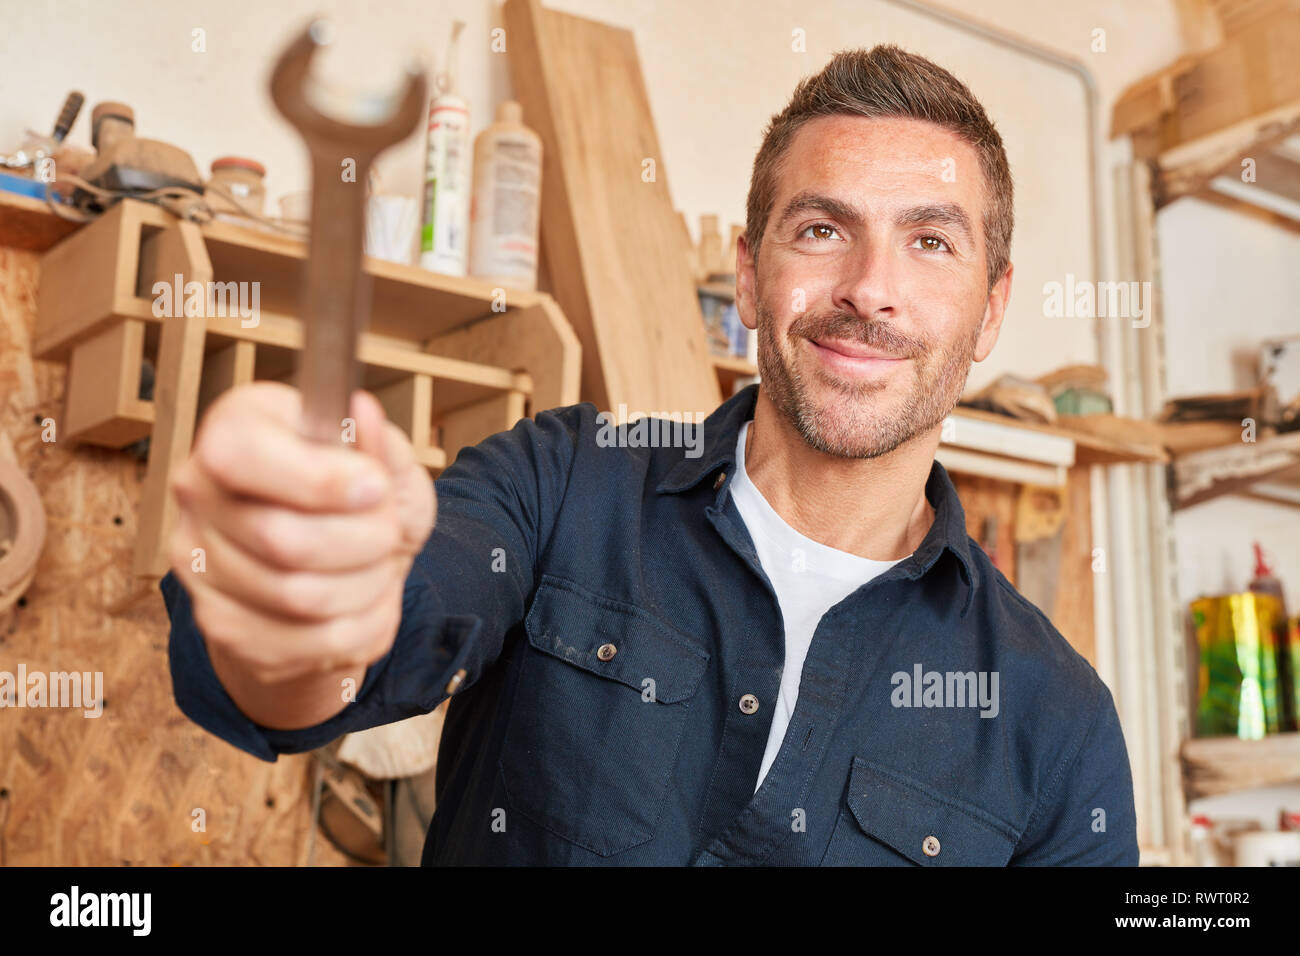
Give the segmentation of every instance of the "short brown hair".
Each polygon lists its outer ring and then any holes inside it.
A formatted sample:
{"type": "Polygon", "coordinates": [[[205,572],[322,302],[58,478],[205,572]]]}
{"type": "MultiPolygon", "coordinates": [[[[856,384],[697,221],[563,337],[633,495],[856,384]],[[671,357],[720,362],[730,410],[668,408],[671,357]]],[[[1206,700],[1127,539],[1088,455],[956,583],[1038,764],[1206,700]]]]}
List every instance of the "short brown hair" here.
{"type": "Polygon", "coordinates": [[[754,163],[747,203],[746,238],[755,259],[775,200],[776,181],[783,160],[797,130],[810,119],[834,115],[912,118],[932,122],[957,134],[977,150],[989,197],[983,220],[988,260],[989,289],[1007,269],[1013,223],[1013,183],[1001,137],[968,87],[934,62],[891,45],[878,45],[870,50],[860,49],[837,52],[819,74],[802,79],[785,109],[771,118],[754,163]]]}

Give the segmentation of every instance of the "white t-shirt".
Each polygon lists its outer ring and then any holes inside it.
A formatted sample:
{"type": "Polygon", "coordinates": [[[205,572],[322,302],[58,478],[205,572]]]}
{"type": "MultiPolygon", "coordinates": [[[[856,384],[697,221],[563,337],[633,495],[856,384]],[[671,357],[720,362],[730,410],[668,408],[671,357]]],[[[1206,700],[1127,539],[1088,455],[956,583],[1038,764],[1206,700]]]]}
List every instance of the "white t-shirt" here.
{"type": "Polygon", "coordinates": [[[802,669],[817,625],[826,611],[899,561],[875,561],[823,545],[791,528],[776,512],[746,475],[744,456],[749,422],[741,427],[736,454],[736,468],[730,490],[756,548],[760,564],[774,587],[785,626],[785,656],[779,695],[774,705],[773,719],[755,790],[759,787],[777,755],[796,704],[802,669]]]}

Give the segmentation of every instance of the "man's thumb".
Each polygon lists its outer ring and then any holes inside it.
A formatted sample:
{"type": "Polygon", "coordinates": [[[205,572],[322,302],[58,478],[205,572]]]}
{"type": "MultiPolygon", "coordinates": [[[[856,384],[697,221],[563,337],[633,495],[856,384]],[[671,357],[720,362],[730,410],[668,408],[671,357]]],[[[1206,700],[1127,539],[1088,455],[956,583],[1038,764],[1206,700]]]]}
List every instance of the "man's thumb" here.
{"type": "Polygon", "coordinates": [[[353,393],[351,403],[351,416],[355,423],[355,439],[357,449],[372,456],[382,463],[386,468],[390,467],[387,459],[385,433],[387,421],[386,414],[380,402],[373,394],[363,390],[358,390],[353,393]]]}

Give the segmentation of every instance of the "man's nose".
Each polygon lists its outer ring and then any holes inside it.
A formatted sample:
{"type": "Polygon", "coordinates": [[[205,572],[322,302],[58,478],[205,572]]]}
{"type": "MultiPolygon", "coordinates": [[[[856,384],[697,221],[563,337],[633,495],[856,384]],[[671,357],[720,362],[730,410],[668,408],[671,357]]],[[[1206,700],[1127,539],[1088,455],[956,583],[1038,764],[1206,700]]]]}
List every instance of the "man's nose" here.
{"type": "Polygon", "coordinates": [[[896,287],[898,260],[885,241],[871,241],[842,258],[841,273],[833,291],[833,304],[841,310],[857,314],[865,318],[892,314],[897,308],[896,287]]]}

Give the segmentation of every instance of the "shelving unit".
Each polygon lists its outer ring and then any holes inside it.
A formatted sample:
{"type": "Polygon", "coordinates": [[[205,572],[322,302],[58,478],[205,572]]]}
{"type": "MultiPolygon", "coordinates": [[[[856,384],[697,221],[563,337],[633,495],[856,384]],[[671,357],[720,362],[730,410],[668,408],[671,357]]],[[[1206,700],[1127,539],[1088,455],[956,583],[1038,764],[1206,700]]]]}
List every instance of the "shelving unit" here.
{"type": "MultiPolygon", "coordinates": [[[[149,435],[149,459],[134,567],[136,575],[154,579],[167,571],[165,545],[174,506],[167,491],[172,471],[185,459],[202,412],[223,390],[255,380],[291,381],[304,337],[303,322],[295,313],[306,243],[223,222],[201,226],[178,220],[153,205],[125,199],[89,225],[68,233],[39,217],[55,216],[4,196],[0,203],[0,227],[13,222],[54,243],[42,257],[33,356],[70,365],[59,438],[121,449],[149,435]],[[141,395],[141,373],[147,361],[156,369],[152,397],[141,395]]],[[[357,346],[362,386],[372,391],[411,440],[419,461],[434,472],[441,470],[461,449],[535,411],[578,402],[581,346],[555,302],[544,293],[498,288],[476,279],[450,277],[367,257],[363,269],[372,282],[371,319],[357,346]]]]}
{"type": "Polygon", "coordinates": [[[51,213],[45,202],[10,192],[0,192],[0,233],[5,247],[36,252],[44,252],[60,240],[81,228],[78,223],[62,219],[51,213]]]}
{"type": "Polygon", "coordinates": [[[711,361],[715,372],[718,378],[724,397],[728,397],[733,393],[737,380],[754,377],[758,375],[758,368],[755,364],[739,356],[731,356],[711,355],[711,361]]]}
{"type": "Polygon", "coordinates": [[[1300,506],[1300,432],[1293,432],[1252,443],[1242,442],[1197,450],[1175,457],[1171,488],[1174,509],[1185,508],[1227,494],[1247,494],[1293,506],[1300,506]]]}
{"type": "Polygon", "coordinates": [[[1185,740],[1180,750],[1184,778],[1184,788],[1189,800],[1241,790],[1300,781],[1300,733],[1272,734],[1260,740],[1245,740],[1233,737],[1193,738],[1185,740]]]}
{"type": "Polygon", "coordinates": [[[1295,58],[1300,51],[1300,10],[1280,4],[1251,12],[1250,20],[1234,27],[1227,41],[1213,49],[1183,58],[1140,81],[1124,93],[1115,106],[1111,136],[1130,136],[1136,157],[1153,165],[1152,190],[1157,209],[1191,195],[1300,233],[1300,73],[1295,68],[1295,58]]]}
{"type": "MultiPolygon", "coordinates": [[[[1112,117],[1111,139],[1127,138],[1133,161],[1114,171],[1122,264],[1131,278],[1150,279],[1159,290],[1160,264],[1155,225],[1156,211],[1191,196],[1294,232],[1300,232],[1300,74],[1294,67],[1300,52],[1300,8],[1282,0],[1212,0],[1213,14],[1224,40],[1215,47],[1186,55],[1128,88],[1117,100],[1112,117]]],[[[1187,858],[1187,801],[1197,797],[1300,778],[1295,735],[1275,735],[1258,742],[1231,738],[1189,738],[1184,688],[1191,665],[1182,659],[1187,616],[1172,582],[1172,512],[1225,494],[1250,495],[1293,505],[1300,502],[1300,463],[1292,438],[1261,436],[1256,443],[1243,442],[1239,422],[1197,422],[1159,426],[1172,461],[1164,482],[1148,482],[1144,505],[1160,543],[1152,552],[1157,664],[1134,684],[1159,702],[1154,723],[1135,707],[1121,715],[1128,735],[1132,727],[1155,726],[1160,772],[1151,776],[1160,790],[1167,844],[1177,865],[1187,858]]],[[[1152,323],[1140,337],[1130,330],[1115,335],[1116,350],[1147,406],[1142,410],[1154,417],[1165,403],[1164,340],[1172,332],[1162,315],[1158,293],[1152,323]]]]}
{"type": "Polygon", "coordinates": [[[974,408],[958,407],[950,417],[938,455],[939,461],[952,471],[1007,480],[1059,486],[1065,484],[1067,469],[1078,466],[1168,462],[1169,456],[1160,445],[1140,440],[1122,440],[1088,430],[1089,421],[1104,418],[1111,424],[1124,421],[1114,416],[1063,417],[1054,425],[1037,424],[974,408]]]}

